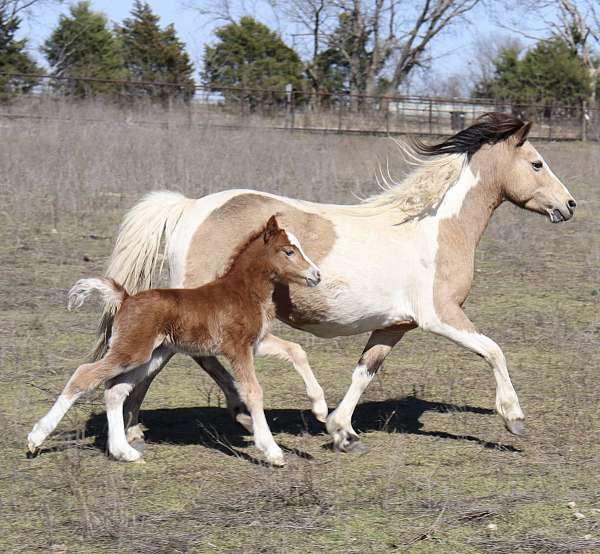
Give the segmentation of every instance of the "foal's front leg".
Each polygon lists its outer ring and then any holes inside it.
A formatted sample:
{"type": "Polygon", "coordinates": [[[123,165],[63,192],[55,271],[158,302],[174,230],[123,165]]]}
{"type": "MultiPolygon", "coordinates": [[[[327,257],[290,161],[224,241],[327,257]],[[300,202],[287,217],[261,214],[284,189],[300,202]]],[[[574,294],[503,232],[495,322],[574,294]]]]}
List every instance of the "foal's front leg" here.
{"type": "Polygon", "coordinates": [[[475,327],[459,306],[447,303],[444,307],[444,313],[442,318],[436,317],[434,321],[421,326],[425,329],[445,337],[483,357],[493,369],[496,385],[496,410],[503,419],[506,427],[513,434],[520,435],[524,433],[524,416],[510,378],[505,357],[500,347],[490,338],[477,332],[475,327]]]}
{"type": "Polygon", "coordinates": [[[235,353],[231,356],[227,356],[231,361],[241,398],[247,406],[251,416],[254,435],[255,446],[262,451],[269,462],[274,465],[282,467],[285,463],[282,450],[275,442],[265,417],[263,406],[263,392],[256,376],[251,348],[247,348],[242,352],[235,353]]]}

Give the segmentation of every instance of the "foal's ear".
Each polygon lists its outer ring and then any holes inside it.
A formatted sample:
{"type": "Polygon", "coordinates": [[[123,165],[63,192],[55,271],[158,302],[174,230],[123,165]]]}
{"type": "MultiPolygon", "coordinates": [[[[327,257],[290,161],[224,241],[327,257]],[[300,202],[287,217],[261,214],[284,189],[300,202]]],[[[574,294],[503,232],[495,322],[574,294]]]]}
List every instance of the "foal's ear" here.
{"type": "Polygon", "coordinates": [[[520,147],[524,144],[527,139],[533,123],[529,121],[524,123],[522,127],[512,136],[515,142],[515,147],[520,147]]]}
{"type": "Polygon", "coordinates": [[[266,244],[280,229],[276,218],[273,214],[269,219],[266,225],[263,237],[266,244]]]}

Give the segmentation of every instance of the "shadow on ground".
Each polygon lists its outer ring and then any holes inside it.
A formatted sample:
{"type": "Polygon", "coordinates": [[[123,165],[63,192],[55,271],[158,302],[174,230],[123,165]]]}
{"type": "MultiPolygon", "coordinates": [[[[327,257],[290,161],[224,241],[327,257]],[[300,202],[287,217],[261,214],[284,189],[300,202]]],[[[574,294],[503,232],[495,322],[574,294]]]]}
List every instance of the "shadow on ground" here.
{"type": "MultiPolygon", "coordinates": [[[[167,409],[154,409],[141,412],[140,420],[147,429],[145,436],[147,443],[165,442],[182,445],[200,445],[243,458],[253,462],[257,461],[238,449],[248,445],[250,440],[248,433],[239,425],[233,421],[226,408],[210,407],[182,407],[167,409]]],[[[485,448],[521,452],[511,445],[487,441],[471,435],[457,435],[442,431],[425,431],[419,418],[426,412],[437,412],[442,413],[463,412],[489,416],[496,412],[487,408],[426,401],[411,395],[400,399],[367,402],[357,406],[353,419],[353,427],[359,432],[379,431],[411,434],[477,443],[485,448]]],[[[265,412],[271,429],[274,434],[284,433],[293,434],[325,435],[324,426],[315,419],[310,411],[295,409],[272,409],[265,412]]],[[[106,438],[106,414],[96,414],[89,419],[86,426],[85,435],[95,437],[95,445],[104,450],[106,438]]],[[[312,458],[309,454],[294,450],[294,454],[306,458],[312,458]]]]}

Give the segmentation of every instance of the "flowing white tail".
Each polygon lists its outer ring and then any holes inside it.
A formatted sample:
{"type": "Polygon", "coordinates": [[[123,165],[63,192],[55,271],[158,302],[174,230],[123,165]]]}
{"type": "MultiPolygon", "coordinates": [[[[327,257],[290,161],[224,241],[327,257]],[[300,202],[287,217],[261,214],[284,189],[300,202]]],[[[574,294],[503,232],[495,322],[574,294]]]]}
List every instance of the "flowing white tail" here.
{"type": "MultiPolygon", "coordinates": [[[[171,236],[185,208],[195,201],[179,193],[167,191],[157,191],[148,194],[127,213],[121,225],[114,249],[105,275],[121,284],[131,294],[153,287],[156,270],[160,256],[161,243],[164,239],[166,253],[171,236]]],[[[106,304],[98,329],[98,339],[93,354],[94,359],[100,359],[105,352],[110,338],[114,316],[116,309],[112,305],[106,304]]]]}

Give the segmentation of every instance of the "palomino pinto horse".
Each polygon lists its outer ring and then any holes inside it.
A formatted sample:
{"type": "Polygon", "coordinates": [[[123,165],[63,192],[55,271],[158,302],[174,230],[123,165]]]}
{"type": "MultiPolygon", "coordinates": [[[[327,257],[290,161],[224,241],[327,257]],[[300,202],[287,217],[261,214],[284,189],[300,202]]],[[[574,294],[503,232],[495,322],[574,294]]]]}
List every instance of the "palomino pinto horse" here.
{"type": "Polygon", "coordinates": [[[106,403],[109,426],[109,451],[115,458],[126,461],[135,461],[141,458],[140,452],[128,444],[123,422],[123,403],[132,388],[150,375],[176,352],[199,355],[224,355],[232,365],[241,397],[250,411],[256,446],[265,453],[267,460],[276,465],[284,465],[283,453],[273,438],[264,415],[261,388],[254,371],[253,354],[267,333],[270,322],[275,316],[275,308],[272,300],[275,283],[315,286],[320,282],[320,271],[305,255],[295,235],[279,228],[273,215],[267,224],[251,235],[236,251],[223,275],[211,283],[192,289],[150,289],[130,296],[122,286],[111,279],[82,279],[69,292],[69,308],[80,306],[93,289],[99,290],[108,304],[116,310],[109,349],[101,360],[80,366],[71,378],[49,413],[36,424],[28,437],[29,449],[33,454],[79,396],[106,381],[106,403]]]}
{"type": "MultiPolygon", "coordinates": [[[[489,113],[469,127],[437,145],[415,144],[416,153],[421,155],[421,165],[398,185],[360,204],[350,206],[313,203],[250,190],[227,190],[194,201],[175,193],[152,193],[129,212],[118,237],[107,273],[133,291],[150,287],[163,236],[172,286],[191,287],[208,282],[221,271],[240,234],[256,227],[266,214],[277,213],[282,224],[297,235],[309,256],[323,269],[324,279],[318,290],[278,285],[274,297],[279,320],[323,338],[372,332],[353,374],[352,384],[336,410],[327,417],[327,427],[338,450],[347,451],[358,448],[358,438],[350,422],[361,395],[391,350],[406,332],[418,326],[449,339],[483,357],[492,368],[496,382],[496,408],[511,433],[522,434],[524,416],[512,384],[503,352],[493,340],[479,332],[461,308],[469,293],[473,281],[475,249],[495,209],[505,200],[547,217],[553,224],[572,218],[576,202],[527,138],[531,125],[507,114],[489,113]]],[[[262,343],[258,355],[279,355],[292,361],[305,380],[313,403],[321,397],[301,347],[270,335],[262,343]]],[[[223,389],[231,410],[236,413],[241,405],[230,376],[213,356],[195,358],[223,389]]],[[[129,439],[139,437],[138,410],[151,378],[134,390],[126,406],[129,439]]],[[[110,335],[111,313],[104,314],[98,352],[103,351],[110,335]]]]}

